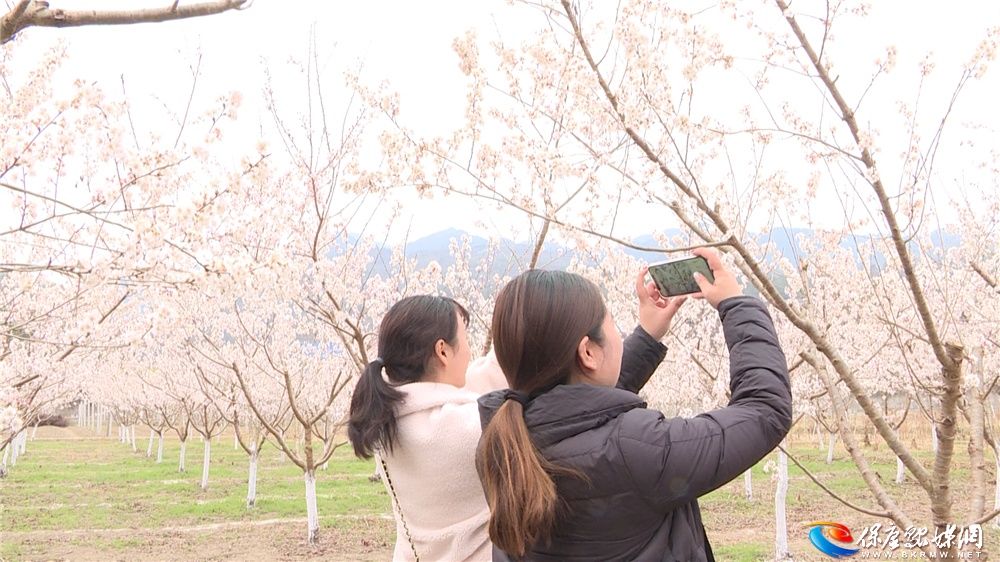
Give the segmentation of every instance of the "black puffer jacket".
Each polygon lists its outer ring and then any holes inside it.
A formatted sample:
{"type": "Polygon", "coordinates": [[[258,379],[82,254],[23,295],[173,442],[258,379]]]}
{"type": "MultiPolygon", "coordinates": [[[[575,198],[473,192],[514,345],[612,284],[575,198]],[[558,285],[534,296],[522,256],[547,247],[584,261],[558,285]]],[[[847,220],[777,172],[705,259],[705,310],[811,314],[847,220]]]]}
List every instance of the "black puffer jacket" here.
{"type": "MultiPolygon", "coordinates": [[[[780,348],[772,321],[760,300],[749,297],[733,297],[718,305],[731,363],[731,403],[726,407],[691,418],[666,419],[661,412],[650,410],[636,394],[662,360],[667,349],[639,328],[625,340],[622,371],[617,389],[583,384],[560,385],[530,401],[525,411],[525,420],[536,445],[546,459],[584,473],[590,482],[558,477],[557,486],[566,509],[559,515],[551,543],[536,545],[524,559],[534,561],[595,561],[628,560],[693,562],[714,560],[701,519],[697,498],[732,480],[759,461],[784,438],[791,426],[791,396],[785,357],[780,348]]],[[[502,392],[494,392],[479,398],[481,419],[485,426],[502,403],[502,392]]],[[[511,560],[506,554],[494,548],[494,560],[511,560]]]]}

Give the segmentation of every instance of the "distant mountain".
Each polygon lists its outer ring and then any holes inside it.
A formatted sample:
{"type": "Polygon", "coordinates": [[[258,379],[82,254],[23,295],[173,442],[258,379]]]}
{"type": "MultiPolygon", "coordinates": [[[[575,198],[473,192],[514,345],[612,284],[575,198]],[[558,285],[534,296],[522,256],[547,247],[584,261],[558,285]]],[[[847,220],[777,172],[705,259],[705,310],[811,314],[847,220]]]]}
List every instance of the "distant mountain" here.
{"type": "MultiPolygon", "coordinates": [[[[445,269],[455,262],[449,251],[452,240],[458,241],[465,237],[469,239],[472,263],[477,263],[482,260],[488,251],[489,243],[487,239],[452,227],[409,242],[405,246],[405,255],[417,261],[418,266],[422,267],[435,260],[445,269]]],[[[774,229],[770,232],[753,234],[753,240],[759,244],[773,244],[777,254],[763,256],[765,263],[783,257],[796,264],[806,254],[801,242],[815,235],[813,230],[804,228],[774,229]]],[[[534,248],[532,242],[519,242],[505,238],[500,240],[492,270],[499,274],[510,274],[525,270],[534,248]]],[[[539,258],[538,267],[563,270],[570,265],[573,250],[551,241],[547,241],[539,258]]],[[[374,273],[384,275],[390,270],[391,248],[387,247],[372,253],[375,262],[374,273]]],[[[948,249],[960,245],[960,237],[951,233],[935,231],[931,236],[936,248],[948,249]]],[[[625,253],[638,259],[652,262],[667,259],[664,253],[622,248],[625,253]]],[[[651,233],[634,238],[631,242],[638,246],[655,248],[661,246],[651,233]]],[[[871,238],[860,234],[857,239],[843,239],[840,244],[842,248],[854,250],[857,244],[864,244],[871,238]]],[[[874,263],[869,263],[869,267],[884,268],[885,259],[877,255],[874,263]]],[[[663,232],[669,239],[683,234],[680,229],[673,229],[663,232]]],[[[911,241],[910,248],[916,255],[920,253],[915,243],[911,241]]],[[[358,238],[351,235],[348,240],[352,243],[358,238]]]]}

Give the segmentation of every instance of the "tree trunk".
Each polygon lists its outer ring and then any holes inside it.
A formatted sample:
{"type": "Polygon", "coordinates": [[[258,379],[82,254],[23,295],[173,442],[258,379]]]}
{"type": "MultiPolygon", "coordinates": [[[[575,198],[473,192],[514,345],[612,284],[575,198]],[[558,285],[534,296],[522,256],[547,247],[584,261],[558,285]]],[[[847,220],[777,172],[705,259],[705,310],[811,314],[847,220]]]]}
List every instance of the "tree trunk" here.
{"type": "Polygon", "coordinates": [[[129,435],[131,446],[133,453],[137,453],[137,447],[135,433],[135,426],[131,425],[127,430],[129,435]]]}
{"type": "Polygon", "coordinates": [[[234,451],[237,451],[239,448],[239,442],[238,437],[235,431],[234,432],[233,439],[233,443],[234,451]]]}
{"type": "Polygon", "coordinates": [[[208,487],[209,471],[211,455],[211,438],[203,438],[204,444],[203,448],[204,452],[203,459],[203,466],[201,484],[201,490],[206,491],[208,487]]]}
{"type": "Polygon", "coordinates": [[[8,445],[8,449],[11,449],[10,462],[10,467],[16,466],[17,459],[19,455],[19,445],[20,433],[15,435],[15,436],[12,442],[8,445]]]}
{"type": "Polygon", "coordinates": [[[255,506],[257,477],[258,461],[259,454],[256,449],[256,445],[253,445],[253,450],[250,455],[247,498],[246,503],[247,509],[251,509],[255,506]]]}
{"type": "Polygon", "coordinates": [[[39,425],[39,422],[36,422],[33,428],[32,435],[31,439],[34,440],[37,438],[37,433],[39,425]]]}
{"type": "Polygon", "coordinates": [[[895,479],[895,483],[900,484],[904,483],[905,479],[905,466],[901,459],[897,458],[897,470],[895,479]]]}
{"type": "Polygon", "coordinates": [[[987,476],[986,472],[984,447],[985,443],[985,416],[983,403],[978,396],[972,395],[968,401],[968,409],[970,420],[970,441],[969,448],[971,477],[972,475],[972,495],[970,519],[977,520],[985,515],[985,504],[987,476]]]}
{"type": "Polygon", "coordinates": [[[153,443],[155,434],[154,430],[150,429],[150,432],[148,444],[146,452],[146,458],[150,458],[152,455],[153,443]]]}
{"type": "Polygon", "coordinates": [[[753,501],[752,473],[752,469],[747,469],[744,474],[744,480],[745,496],[748,501],[753,501]]]}
{"type": "Polygon", "coordinates": [[[783,451],[778,450],[778,460],[777,464],[778,478],[775,494],[775,561],[791,560],[792,556],[788,545],[787,523],[785,511],[788,481],[787,458],[783,451]]]}
{"type": "MultiPolygon", "coordinates": [[[[1000,508],[1000,453],[995,452],[994,456],[995,460],[995,468],[996,472],[995,485],[995,499],[994,508],[1000,508]]],[[[992,522],[995,528],[1000,528],[1000,517],[995,517],[992,522]]],[[[993,439],[997,439],[996,435],[993,439]]]]}
{"type": "Polygon", "coordinates": [[[304,473],[306,496],[308,533],[307,538],[308,544],[316,544],[318,541],[318,533],[319,529],[317,504],[315,484],[315,477],[314,468],[311,468],[304,473]]]}
{"type": "Polygon", "coordinates": [[[186,443],[186,440],[182,440],[180,445],[179,464],[178,472],[185,472],[186,443]]]}
{"type": "Polygon", "coordinates": [[[163,459],[163,449],[164,441],[162,431],[158,435],[158,439],[157,456],[156,463],[158,464],[162,463],[163,459]]]}
{"type": "MultiPolygon", "coordinates": [[[[937,446],[933,466],[932,477],[934,492],[931,496],[931,511],[936,534],[946,530],[950,525],[957,523],[953,514],[952,478],[951,471],[953,459],[958,411],[958,404],[962,397],[962,387],[964,350],[962,346],[951,342],[945,342],[945,348],[951,364],[942,367],[941,375],[944,385],[944,390],[941,400],[939,420],[936,430],[937,446]]],[[[938,548],[937,554],[939,558],[953,559],[957,557],[957,546],[953,543],[942,548],[938,548]]]]}
{"type": "Polygon", "coordinates": [[[830,465],[833,461],[834,453],[834,449],[836,441],[836,433],[831,432],[829,435],[828,447],[827,449],[826,464],[830,465]]]}
{"type": "Polygon", "coordinates": [[[932,420],[931,425],[931,436],[932,450],[935,455],[938,453],[938,437],[936,424],[932,420]]]}

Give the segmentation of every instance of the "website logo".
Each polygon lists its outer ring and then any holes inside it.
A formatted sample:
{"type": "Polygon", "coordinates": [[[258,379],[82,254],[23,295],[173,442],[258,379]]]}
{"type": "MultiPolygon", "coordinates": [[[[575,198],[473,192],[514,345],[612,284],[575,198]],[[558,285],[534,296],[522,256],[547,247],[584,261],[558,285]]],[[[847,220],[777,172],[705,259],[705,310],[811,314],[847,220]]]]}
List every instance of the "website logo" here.
{"type": "Polygon", "coordinates": [[[806,524],[811,528],[809,532],[809,538],[814,547],[823,553],[833,558],[844,558],[852,556],[860,549],[842,545],[837,543],[853,544],[854,539],[849,528],[840,523],[825,521],[819,521],[806,524]]]}

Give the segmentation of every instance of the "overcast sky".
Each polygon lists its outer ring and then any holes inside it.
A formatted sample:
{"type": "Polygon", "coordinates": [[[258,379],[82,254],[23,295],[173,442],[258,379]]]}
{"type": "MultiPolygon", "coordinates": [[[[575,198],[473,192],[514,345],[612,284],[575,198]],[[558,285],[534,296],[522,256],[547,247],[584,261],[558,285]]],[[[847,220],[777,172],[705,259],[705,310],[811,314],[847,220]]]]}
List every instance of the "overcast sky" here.
{"type": "MultiPolygon", "coordinates": [[[[120,75],[125,77],[130,100],[149,109],[136,117],[148,127],[163,126],[163,107],[181,112],[191,85],[189,66],[199,51],[203,57],[198,93],[205,101],[231,90],[242,90],[252,113],[254,95],[260,90],[266,65],[279,77],[290,59],[306,57],[311,29],[315,29],[324,74],[332,79],[362,61],[369,82],[386,79],[401,93],[403,118],[433,135],[458,125],[465,106],[464,80],[451,47],[453,39],[471,28],[486,42],[501,33],[506,41],[529,33],[539,22],[536,12],[495,0],[371,0],[367,1],[255,0],[249,9],[206,18],[152,25],[57,30],[29,29],[21,39],[42,46],[62,37],[70,44],[70,75],[98,81],[109,91],[120,92],[120,75]]],[[[898,46],[901,71],[889,80],[900,80],[900,90],[912,87],[912,65],[931,49],[941,67],[966,59],[988,26],[1000,25],[1000,3],[992,0],[952,2],[892,0],[876,0],[865,29],[842,31],[837,38],[841,51],[848,56],[854,48],[862,60],[870,61],[890,43],[898,46]]],[[[415,204],[410,225],[411,239],[449,226],[486,233],[475,223],[485,215],[462,203],[423,202],[415,204]],[[448,208],[449,223],[442,224],[440,209],[448,208]]],[[[53,7],[129,7],[169,5],[167,1],[52,0],[53,7]]],[[[1000,112],[981,89],[965,100],[995,132],[1000,123],[1000,112]]],[[[651,230],[657,215],[632,211],[622,233],[634,236],[651,230]]],[[[511,234],[504,217],[490,213],[487,220],[496,224],[498,234],[511,234]]],[[[995,68],[988,77],[996,87],[998,73],[995,68]]],[[[397,227],[394,238],[405,232],[397,227]]]]}

